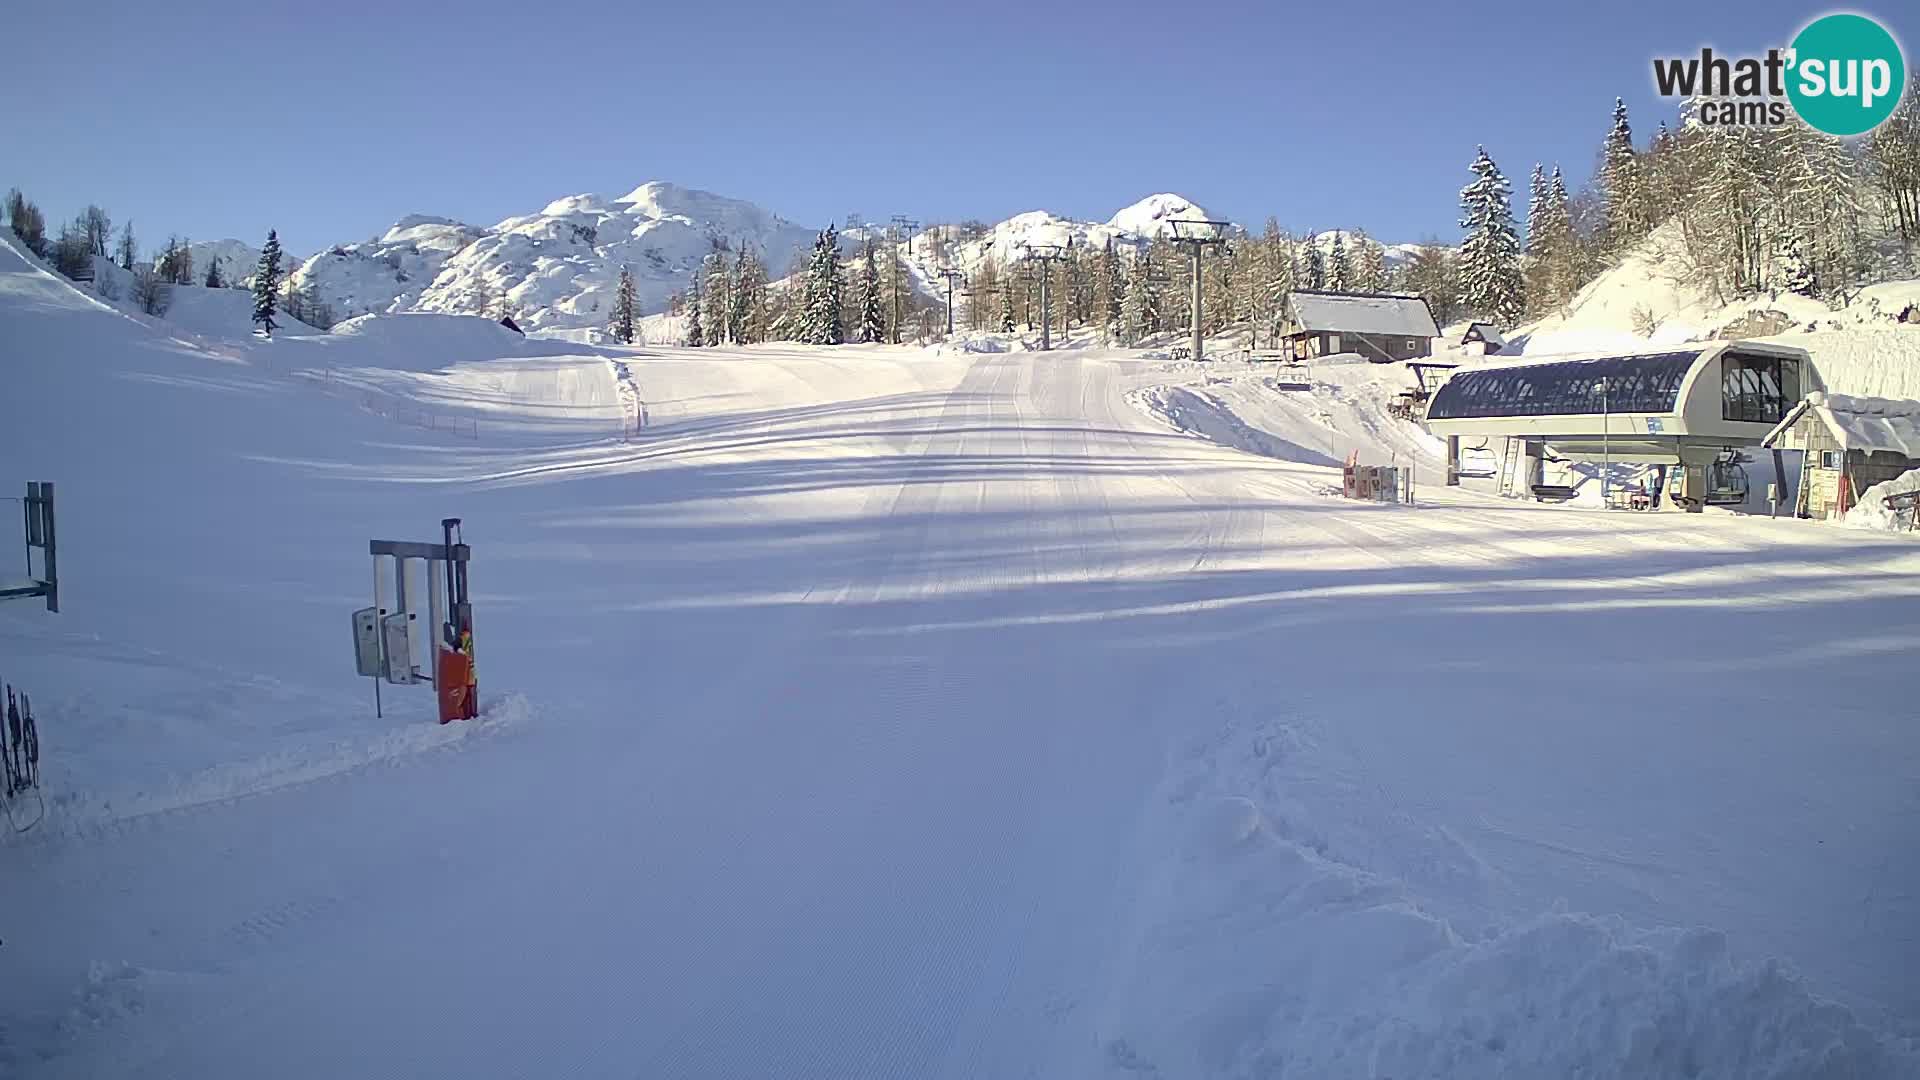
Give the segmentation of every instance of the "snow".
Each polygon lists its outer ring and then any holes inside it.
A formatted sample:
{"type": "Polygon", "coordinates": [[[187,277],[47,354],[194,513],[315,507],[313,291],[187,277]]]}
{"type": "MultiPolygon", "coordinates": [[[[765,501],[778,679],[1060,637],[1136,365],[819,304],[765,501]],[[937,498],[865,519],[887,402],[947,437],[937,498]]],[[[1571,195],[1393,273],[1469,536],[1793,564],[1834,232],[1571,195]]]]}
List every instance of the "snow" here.
{"type": "Polygon", "coordinates": [[[1913,531],[1911,514],[1898,514],[1886,504],[1890,496],[1920,491],[1920,467],[1906,472],[1892,479],[1871,486],[1863,492],[1858,503],[1848,511],[1843,520],[1844,524],[1852,527],[1908,533],[1913,531]]]}
{"type": "Polygon", "coordinates": [[[1156,373],[1169,381],[1147,385],[1129,392],[1126,400],[1138,411],[1176,431],[1266,457],[1331,467],[1343,464],[1349,454],[1358,452],[1364,463],[1424,465],[1437,480],[1444,469],[1444,443],[1411,422],[1390,416],[1384,406],[1396,392],[1414,385],[1404,364],[1376,365],[1361,363],[1320,363],[1307,367],[1305,375],[1273,376],[1270,365],[1213,362],[1198,374],[1191,371],[1196,365],[1163,364],[1156,373]]]}
{"type": "Polygon", "coordinates": [[[1920,327],[1858,326],[1845,329],[1785,334],[1759,339],[1806,349],[1829,391],[1853,395],[1899,399],[1920,399],[1920,327]]]}
{"type": "Polygon", "coordinates": [[[11,393],[36,404],[0,428],[1,480],[60,483],[63,613],[0,607],[0,655],[41,712],[48,822],[9,839],[0,1073],[35,1077],[448,1076],[1912,1076],[1919,1068],[1917,747],[1904,697],[1919,630],[1920,548],[1903,536],[1725,516],[1584,513],[1422,485],[1416,508],[1353,504],[1319,494],[1336,474],[1320,460],[1245,452],[1230,435],[1253,430],[1301,449],[1423,454],[1424,435],[1380,414],[1394,365],[1316,365],[1312,391],[1283,391],[1227,364],[1175,366],[1086,345],[1054,352],[887,347],[621,348],[495,333],[479,320],[382,316],[342,333],[215,339],[133,317],[53,279],[0,240],[0,323],[11,393]],[[368,538],[432,539],[442,515],[462,515],[472,545],[482,719],[440,728],[425,690],[390,687],[380,719],[348,653],[347,617],[371,592],[368,538]],[[1178,388],[1221,425],[1195,437],[1127,404],[1150,387],[1178,388]],[[394,422],[406,408],[482,418],[472,431],[394,422]],[[617,363],[650,413],[647,429],[627,432],[617,363]],[[366,383],[400,404],[385,414],[328,385],[366,383]]]}

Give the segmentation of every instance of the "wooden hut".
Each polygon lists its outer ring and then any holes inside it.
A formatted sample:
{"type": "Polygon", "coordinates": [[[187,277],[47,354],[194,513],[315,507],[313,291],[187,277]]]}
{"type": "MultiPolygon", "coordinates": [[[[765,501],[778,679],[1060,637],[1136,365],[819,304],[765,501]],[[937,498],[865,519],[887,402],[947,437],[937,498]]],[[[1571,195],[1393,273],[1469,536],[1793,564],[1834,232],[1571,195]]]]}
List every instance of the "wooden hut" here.
{"type": "Polygon", "coordinates": [[[1802,472],[1795,507],[1796,516],[1816,518],[1839,517],[1852,507],[1866,488],[1920,467],[1920,401],[1900,400],[1814,392],[1796,405],[1762,441],[1770,449],[1803,451],[1802,472]]]}

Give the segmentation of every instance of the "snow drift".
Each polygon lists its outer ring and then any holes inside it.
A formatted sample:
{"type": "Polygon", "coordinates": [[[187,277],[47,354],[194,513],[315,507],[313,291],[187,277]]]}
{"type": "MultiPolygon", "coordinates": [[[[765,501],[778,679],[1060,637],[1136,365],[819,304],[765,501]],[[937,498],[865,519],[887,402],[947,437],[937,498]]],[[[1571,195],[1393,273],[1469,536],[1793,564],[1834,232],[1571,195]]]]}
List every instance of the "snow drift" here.
{"type": "Polygon", "coordinates": [[[1911,518],[1898,515],[1886,503],[1890,496],[1920,491],[1920,469],[1914,469],[1892,479],[1871,486],[1862,493],[1857,504],[1848,511],[1843,520],[1846,525],[1861,528],[1908,533],[1912,531],[1911,518]]]}

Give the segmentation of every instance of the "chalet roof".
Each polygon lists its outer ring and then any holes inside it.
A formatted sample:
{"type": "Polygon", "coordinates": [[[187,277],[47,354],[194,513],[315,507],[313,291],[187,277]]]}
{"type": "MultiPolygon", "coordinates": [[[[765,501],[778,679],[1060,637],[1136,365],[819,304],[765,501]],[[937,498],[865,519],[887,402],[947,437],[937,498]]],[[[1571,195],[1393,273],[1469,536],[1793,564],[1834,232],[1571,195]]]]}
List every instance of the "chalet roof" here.
{"type": "Polygon", "coordinates": [[[1823,421],[1845,450],[1893,452],[1920,461],[1920,401],[1813,392],[1795,406],[1763,440],[1763,445],[1770,446],[1810,410],[1823,421]]]}
{"type": "Polygon", "coordinates": [[[1377,334],[1382,335],[1434,338],[1441,336],[1426,303],[1421,297],[1386,294],[1349,294],[1295,289],[1290,295],[1289,302],[1296,322],[1302,330],[1377,334]]]}
{"type": "Polygon", "coordinates": [[[1487,322],[1477,321],[1471,323],[1463,335],[1463,340],[1475,340],[1482,341],[1497,348],[1505,347],[1506,343],[1504,336],[1495,325],[1487,322]]]}

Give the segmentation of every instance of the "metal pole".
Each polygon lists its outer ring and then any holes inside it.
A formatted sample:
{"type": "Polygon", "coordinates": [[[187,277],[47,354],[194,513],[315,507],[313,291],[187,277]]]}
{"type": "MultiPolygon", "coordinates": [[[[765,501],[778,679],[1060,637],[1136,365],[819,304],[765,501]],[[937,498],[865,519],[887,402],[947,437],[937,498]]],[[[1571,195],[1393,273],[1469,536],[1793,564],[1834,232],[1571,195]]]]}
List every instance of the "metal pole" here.
{"type": "Polygon", "coordinates": [[[1049,290],[1050,274],[1046,269],[1046,263],[1042,262],[1042,270],[1040,274],[1041,309],[1042,351],[1050,350],[1050,294],[1049,290]]]}
{"type": "Polygon", "coordinates": [[[1603,509],[1611,506],[1608,499],[1610,472],[1610,422],[1608,392],[1608,385],[1606,377],[1602,375],[1601,384],[1603,403],[1603,470],[1601,480],[1602,485],[1601,490],[1603,502],[1603,509]]]}
{"type": "Polygon", "coordinates": [[[387,666],[383,620],[386,612],[384,605],[384,578],[380,564],[381,556],[375,555],[373,559],[374,570],[375,630],[380,670],[373,677],[376,700],[376,718],[383,716],[380,684],[384,678],[387,666]]]}
{"type": "Polygon", "coordinates": [[[1192,360],[1197,361],[1203,359],[1201,265],[1202,245],[1194,243],[1189,245],[1192,257],[1191,301],[1192,327],[1192,360]]]}
{"type": "Polygon", "coordinates": [[[438,640],[442,635],[445,609],[444,596],[444,583],[434,560],[427,560],[427,571],[429,618],[427,634],[428,642],[427,652],[429,681],[437,690],[440,646],[438,640]]]}
{"type": "Polygon", "coordinates": [[[1460,436],[1451,434],[1447,438],[1447,459],[1446,486],[1459,486],[1460,480],[1459,468],[1460,452],[1460,436]]]}
{"type": "Polygon", "coordinates": [[[59,613],[56,527],[55,514],[55,486],[52,481],[41,482],[41,509],[43,529],[43,567],[47,581],[46,604],[48,612],[59,613]]]}

